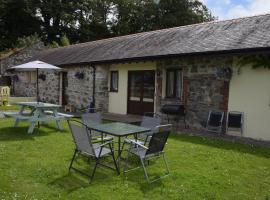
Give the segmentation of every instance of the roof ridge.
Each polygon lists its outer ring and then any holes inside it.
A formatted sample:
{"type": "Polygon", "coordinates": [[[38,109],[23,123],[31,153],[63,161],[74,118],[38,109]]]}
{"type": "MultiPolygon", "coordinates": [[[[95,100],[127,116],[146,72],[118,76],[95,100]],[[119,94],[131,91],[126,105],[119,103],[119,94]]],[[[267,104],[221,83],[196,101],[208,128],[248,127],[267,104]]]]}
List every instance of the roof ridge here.
{"type": "Polygon", "coordinates": [[[203,25],[208,24],[216,24],[224,22],[241,20],[244,19],[253,18],[263,16],[270,15],[270,11],[269,13],[262,14],[249,16],[245,17],[233,18],[234,19],[217,20],[206,22],[197,23],[174,27],[161,29],[149,31],[142,32],[125,35],[113,37],[107,38],[91,41],[75,44],[70,45],[68,46],[55,48],[54,50],[56,50],[66,48],[71,48],[80,45],[86,45],[90,43],[97,43],[103,41],[108,41],[115,40],[121,38],[127,38],[138,35],[141,35],[155,33],[167,31],[174,29],[184,28],[187,27],[203,25]]]}

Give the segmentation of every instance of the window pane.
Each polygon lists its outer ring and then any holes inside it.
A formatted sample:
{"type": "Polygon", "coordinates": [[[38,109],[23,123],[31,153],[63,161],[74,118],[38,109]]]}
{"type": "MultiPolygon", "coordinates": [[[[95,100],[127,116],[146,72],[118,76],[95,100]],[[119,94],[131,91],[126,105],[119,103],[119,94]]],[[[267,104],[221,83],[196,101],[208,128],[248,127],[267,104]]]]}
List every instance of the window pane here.
{"type": "Polygon", "coordinates": [[[37,73],[35,72],[30,72],[31,74],[31,83],[36,83],[37,79],[37,73]]]}
{"type": "Polygon", "coordinates": [[[153,102],[154,100],[155,84],[155,73],[151,72],[145,72],[144,75],[144,83],[143,100],[145,102],[153,102]]]}
{"type": "Polygon", "coordinates": [[[130,76],[130,99],[128,100],[135,101],[140,101],[141,97],[141,84],[143,80],[142,81],[142,77],[141,74],[137,73],[132,73],[130,76]]]}
{"type": "Polygon", "coordinates": [[[111,90],[113,91],[117,91],[118,89],[118,72],[111,72],[111,90]]]}
{"type": "Polygon", "coordinates": [[[180,70],[176,70],[176,97],[179,98],[181,97],[182,91],[182,71],[180,70]]]}
{"type": "Polygon", "coordinates": [[[166,83],[167,87],[166,85],[167,91],[167,97],[173,97],[174,95],[174,71],[167,71],[167,85],[166,83]]]}

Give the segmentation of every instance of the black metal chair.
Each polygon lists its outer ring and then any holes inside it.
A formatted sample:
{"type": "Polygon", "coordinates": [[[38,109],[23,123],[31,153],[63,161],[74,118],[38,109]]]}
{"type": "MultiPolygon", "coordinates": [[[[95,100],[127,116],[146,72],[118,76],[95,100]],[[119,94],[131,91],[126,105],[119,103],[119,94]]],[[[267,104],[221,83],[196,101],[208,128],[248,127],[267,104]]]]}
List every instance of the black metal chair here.
{"type": "MultiPolygon", "coordinates": [[[[101,113],[85,113],[81,115],[82,122],[87,125],[92,124],[90,123],[101,124],[102,122],[102,117],[101,113]]],[[[102,133],[96,131],[92,131],[91,134],[93,143],[108,141],[114,140],[112,136],[108,136],[102,133]]]]}
{"type": "Polygon", "coordinates": [[[139,167],[127,170],[127,164],[130,154],[137,156],[140,160],[142,167],[143,168],[145,177],[149,184],[160,179],[170,174],[167,162],[165,156],[164,148],[172,128],[172,124],[164,125],[163,125],[157,126],[151,138],[148,146],[143,145],[140,143],[133,140],[127,141],[125,141],[126,144],[130,144],[127,157],[124,166],[124,173],[139,168],[139,167]],[[161,177],[154,179],[150,180],[149,176],[148,175],[145,162],[155,158],[161,157],[162,155],[165,164],[166,170],[165,175],[161,177]]]}
{"type": "Polygon", "coordinates": [[[231,131],[239,131],[239,129],[242,136],[243,134],[243,120],[244,116],[243,112],[233,111],[229,111],[227,115],[226,132],[231,131]]]}
{"type": "Polygon", "coordinates": [[[149,140],[151,137],[156,126],[159,126],[161,123],[161,118],[157,116],[155,117],[153,117],[143,116],[142,121],[140,125],[140,126],[151,129],[151,131],[144,133],[138,134],[138,136],[136,138],[132,139],[126,139],[126,142],[128,142],[132,140],[140,143],[145,145],[149,140]]]}
{"type": "Polygon", "coordinates": [[[74,152],[69,168],[69,172],[72,169],[82,174],[90,177],[90,182],[93,180],[96,169],[98,165],[104,166],[113,170],[116,170],[119,175],[119,172],[114,155],[114,153],[111,145],[113,141],[109,141],[105,143],[101,144],[93,144],[91,138],[91,130],[84,124],[78,121],[74,120],[68,120],[68,124],[73,137],[73,140],[76,146],[74,152]],[[77,155],[79,155],[79,154],[95,160],[95,164],[92,172],[91,175],[90,175],[83,171],[74,167],[73,168],[73,163],[77,155]],[[109,155],[110,155],[112,156],[115,167],[115,169],[110,166],[100,163],[100,159],[109,155]]]}
{"type": "Polygon", "coordinates": [[[220,111],[218,111],[210,110],[209,113],[207,121],[206,129],[209,131],[214,132],[221,133],[222,131],[222,125],[224,116],[224,112],[220,111]]]}

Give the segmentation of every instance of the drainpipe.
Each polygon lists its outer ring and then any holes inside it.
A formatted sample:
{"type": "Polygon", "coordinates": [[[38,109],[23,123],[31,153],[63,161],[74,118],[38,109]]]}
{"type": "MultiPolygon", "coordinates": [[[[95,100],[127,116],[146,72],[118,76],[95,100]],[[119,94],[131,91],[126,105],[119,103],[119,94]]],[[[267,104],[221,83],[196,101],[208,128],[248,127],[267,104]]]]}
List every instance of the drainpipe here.
{"type": "Polygon", "coordinates": [[[90,103],[90,107],[89,112],[93,113],[94,111],[95,113],[95,92],[96,78],[96,66],[92,65],[91,66],[93,70],[93,79],[92,94],[92,102],[90,103]]]}

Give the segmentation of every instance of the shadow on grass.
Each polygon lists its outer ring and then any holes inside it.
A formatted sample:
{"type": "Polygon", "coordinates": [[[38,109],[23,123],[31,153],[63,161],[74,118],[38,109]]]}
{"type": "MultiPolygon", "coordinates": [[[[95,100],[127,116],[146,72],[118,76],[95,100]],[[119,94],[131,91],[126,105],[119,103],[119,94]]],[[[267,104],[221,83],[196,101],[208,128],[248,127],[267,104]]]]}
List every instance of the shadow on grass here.
{"type": "Polygon", "coordinates": [[[26,140],[33,140],[35,136],[36,137],[46,136],[52,133],[59,132],[59,130],[51,126],[47,125],[41,125],[47,128],[45,129],[45,130],[40,127],[41,128],[35,128],[33,133],[32,134],[28,134],[27,132],[28,130],[28,126],[14,127],[8,127],[0,128],[0,140],[3,141],[7,141],[26,140]],[[47,129],[48,127],[50,130],[47,129]]]}
{"type": "Polygon", "coordinates": [[[239,142],[229,141],[227,141],[221,138],[207,138],[202,136],[198,136],[180,135],[172,134],[171,137],[172,140],[191,143],[201,145],[227,150],[240,152],[241,153],[245,153],[254,155],[262,157],[270,158],[270,149],[264,148],[264,147],[248,145],[249,144],[243,144],[239,142]]]}
{"type": "Polygon", "coordinates": [[[50,183],[49,184],[49,185],[56,186],[62,189],[63,189],[69,193],[81,188],[84,188],[89,186],[89,181],[85,180],[87,179],[80,178],[74,174],[72,173],[68,173],[68,174],[63,176],[56,179],[50,183]]]}
{"type": "Polygon", "coordinates": [[[141,191],[145,194],[146,194],[149,192],[151,193],[152,190],[157,188],[161,188],[165,187],[163,183],[163,178],[164,174],[155,172],[153,171],[153,167],[163,167],[156,163],[156,160],[153,161],[152,160],[150,165],[146,165],[146,167],[150,181],[154,180],[155,179],[159,179],[151,183],[148,183],[145,177],[143,169],[139,160],[134,157],[130,157],[127,170],[132,170],[125,173],[127,174],[124,174],[126,182],[127,181],[129,181],[139,185],[141,191]]]}
{"type": "MultiPolygon", "coordinates": [[[[59,187],[69,193],[81,188],[85,188],[89,186],[97,184],[99,185],[103,185],[111,181],[110,177],[117,176],[117,175],[116,171],[103,167],[105,166],[98,165],[93,179],[91,183],[90,181],[90,177],[93,171],[94,166],[96,162],[90,159],[90,160],[86,157],[80,156],[76,158],[72,166],[86,174],[82,174],[72,169],[65,175],[52,181],[49,185],[55,185],[59,187]],[[88,176],[84,175],[87,174],[88,176]]],[[[106,163],[102,162],[100,162],[104,164],[106,163]]]]}

